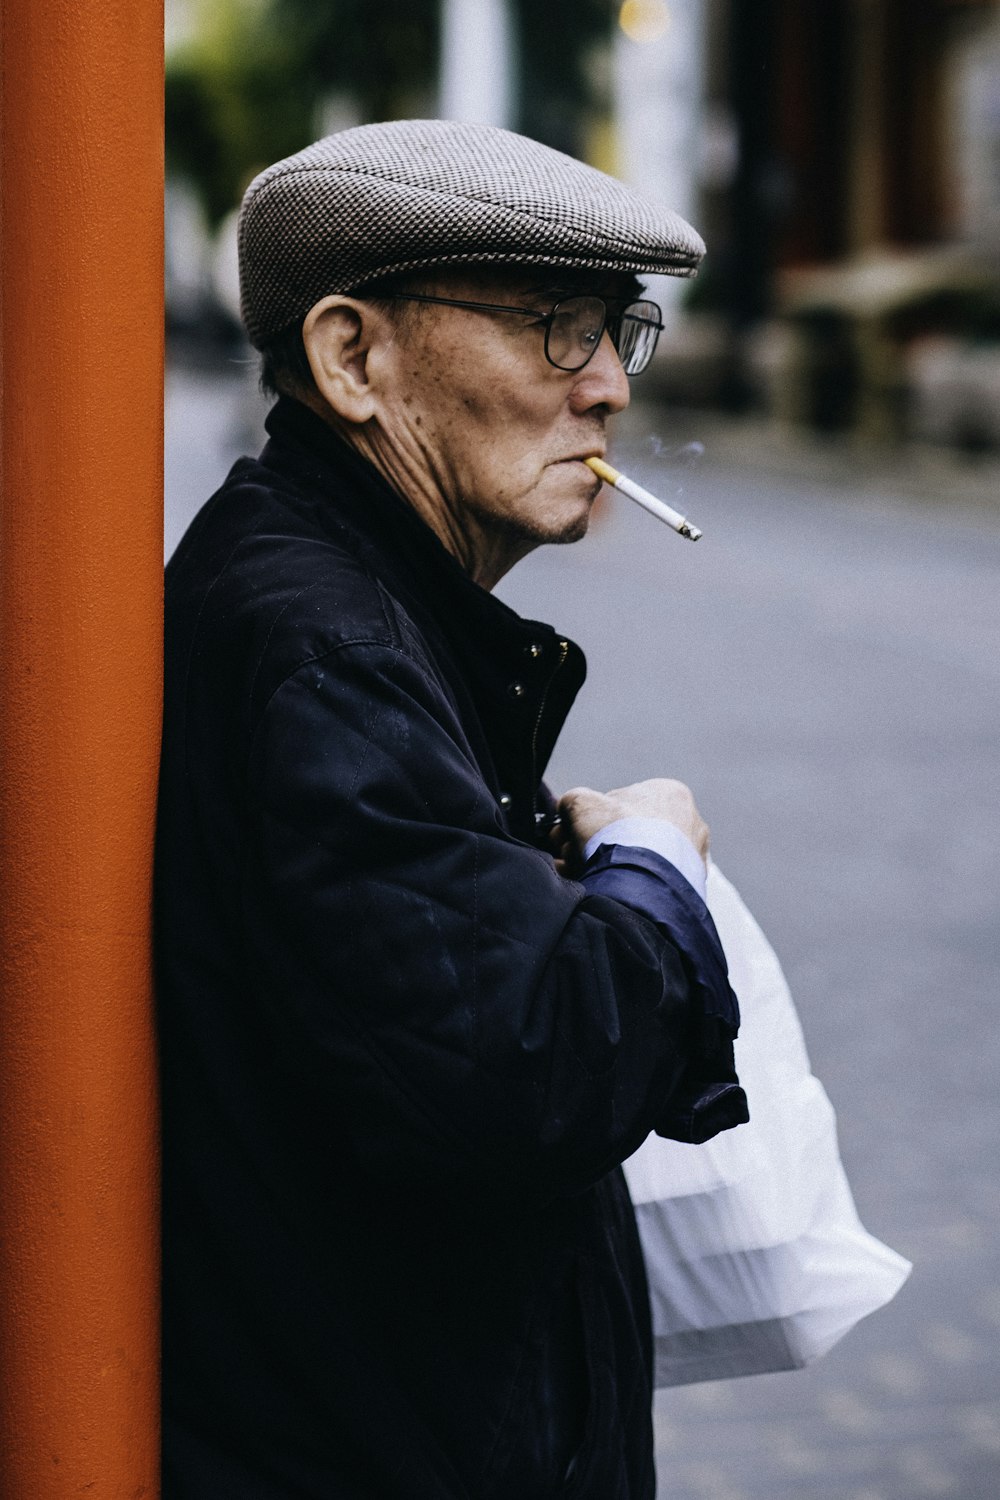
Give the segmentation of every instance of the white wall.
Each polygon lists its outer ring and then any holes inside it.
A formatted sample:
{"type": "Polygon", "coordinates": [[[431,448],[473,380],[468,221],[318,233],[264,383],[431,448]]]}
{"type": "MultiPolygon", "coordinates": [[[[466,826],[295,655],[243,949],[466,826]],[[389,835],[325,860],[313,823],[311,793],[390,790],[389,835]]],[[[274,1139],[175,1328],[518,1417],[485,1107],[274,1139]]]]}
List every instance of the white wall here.
{"type": "Polygon", "coordinates": [[[952,122],[956,171],[954,187],[957,201],[958,227],[963,238],[1000,248],[1000,14],[995,14],[986,26],[972,30],[957,51],[952,82],[952,122]]]}
{"type": "MultiPolygon", "coordinates": [[[[619,140],[619,174],[631,186],[697,224],[706,38],[706,0],[659,0],[645,9],[650,22],[666,23],[659,36],[651,35],[648,40],[631,40],[619,26],[614,47],[614,98],[619,140]]],[[[685,290],[686,282],[677,278],[654,278],[650,293],[662,304],[667,319],[685,290]]]]}
{"type": "Polygon", "coordinates": [[[438,111],[439,117],[509,127],[513,113],[513,52],[512,27],[507,0],[443,0],[441,58],[438,111]]]}

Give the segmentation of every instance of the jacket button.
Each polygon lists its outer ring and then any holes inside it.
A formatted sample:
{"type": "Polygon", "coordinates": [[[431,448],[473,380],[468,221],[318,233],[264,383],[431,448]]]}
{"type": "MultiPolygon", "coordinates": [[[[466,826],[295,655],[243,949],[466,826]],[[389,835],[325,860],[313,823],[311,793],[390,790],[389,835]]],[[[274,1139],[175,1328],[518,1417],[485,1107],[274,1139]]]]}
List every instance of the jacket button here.
{"type": "Polygon", "coordinates": [[[525,689],[523,683],[516,680],[509,683],[507,690],[509,695],[514,698],[520,698],[524,695],[525,689]]]}
{"type": "Polygon", "coordinates": [[[533,659],[539,658],[543,653],[543,646],[536,642],[526,647],[526,654],[533,659]]]}
{"type": "Polygon", "coordinates": [[[512,799],[510,795],[506,793],[500,794],[499,803],[503,809],[508,809],[512,804],[512,799]]]}

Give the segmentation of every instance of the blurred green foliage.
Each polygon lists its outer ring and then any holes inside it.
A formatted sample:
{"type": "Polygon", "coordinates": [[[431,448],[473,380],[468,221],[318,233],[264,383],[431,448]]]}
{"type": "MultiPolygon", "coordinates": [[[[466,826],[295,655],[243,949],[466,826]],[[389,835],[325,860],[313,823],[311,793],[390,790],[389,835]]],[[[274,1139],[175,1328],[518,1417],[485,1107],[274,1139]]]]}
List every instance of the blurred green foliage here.
{"type": "MultiPolygon", "coordinates": [[[[213,226],[237,203],[249,178],[260,168],[310,143],[322,128],[324,103],[333,95],[348,96],[359,120],[401,118],[433,113],[440,37],[440,0],[201,0],[190,41],[169,55],[166,76],[166,128],[168,168],[192,182],[213,226]]],[[[517,128],[560,149],[581,154],[583,118],[599,87],[588,65],[596,46],[608,36],[617,7],[613,0],[513,0],[519,79],[517,128]]]]}
{"type": "Polygon", "coordinates": [[[381,0],[373,6],[362,0],[210,0],[197,18],[193,39],[168,57],[166,72],[166,136],[168,169],[187,178],[197,190],[209,222],[214,224],[237,203],[249,178],[266,165],[303,147],[316,137],[324,101],[333,91],[349,94],[361,119],[389,118],[424,109],[433,85],[438,45],[436,0],[381,0]]]}
{"type": "Polygon", "coordinates": [[[188,179],[196,187],[210,223],[216,223],[237,202],[247,179],[260,167],[302,146],[310,137],[315,102],[295,83],[300,64],[297,47],[276,23],[270,3],[251,5],[234,0],[215,0],[198,25],[192,40],[168,57],[165,94],[167,169],[188,179]]]}
{"type": "Polygon", "coordinates": [[[363,121],[405,117],[417,112],[424,113],[432,102],[439,46],[440,0],[336,0],[273,0],[273,15],[280,30],[291,30],[296,38],[299,83],[318,97],[329,91],[351,93],[363,121]]]}

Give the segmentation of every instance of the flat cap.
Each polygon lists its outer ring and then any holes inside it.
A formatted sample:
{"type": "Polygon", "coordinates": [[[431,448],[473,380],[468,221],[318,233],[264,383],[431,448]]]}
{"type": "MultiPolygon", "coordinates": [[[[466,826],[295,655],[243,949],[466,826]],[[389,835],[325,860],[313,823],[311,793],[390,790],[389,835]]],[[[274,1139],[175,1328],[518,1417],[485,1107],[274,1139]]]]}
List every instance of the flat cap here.
{"type": "Polygon", "coordinates": [[[681,217],[648,201],[608,175],[523,136],[482,124],[426,119],[364,125],[331,135],[264,170],[248,187],[239,218],[239,251],[242,314],[250,339],[258,346],[303,317],[325,294],[345,293],[385,276],[438,266],[538,264],[648,274],[693,275],[705,251],[701,238],[681,217]]]}

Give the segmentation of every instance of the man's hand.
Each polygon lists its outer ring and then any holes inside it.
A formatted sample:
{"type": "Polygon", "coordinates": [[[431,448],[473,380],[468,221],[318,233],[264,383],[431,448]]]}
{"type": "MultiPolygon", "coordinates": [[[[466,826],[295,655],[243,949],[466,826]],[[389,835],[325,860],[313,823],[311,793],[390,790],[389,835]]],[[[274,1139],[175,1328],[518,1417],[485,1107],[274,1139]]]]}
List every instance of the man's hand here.
{"type": "Polygon", "coordinates": [[[561,868],[579,865],[586,842],[608,824],[622,818],[633,817],[662,819],[671,823],[688,837],[706,863],[709,847],[709,828],[699,814],[691,790],[684,784],[671,778],[656,778],[605,793],[584,787],[577,787],[565,793],[558,802],[560,822],[553,831],[552,842],[561,868]]]}

